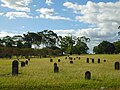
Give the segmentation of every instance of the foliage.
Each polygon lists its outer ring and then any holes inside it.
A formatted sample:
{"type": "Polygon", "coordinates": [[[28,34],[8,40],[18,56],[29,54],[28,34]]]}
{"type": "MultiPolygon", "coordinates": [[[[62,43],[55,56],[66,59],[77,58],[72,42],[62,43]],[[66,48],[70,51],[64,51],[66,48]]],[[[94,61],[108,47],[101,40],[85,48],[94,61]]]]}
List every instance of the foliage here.
{"type": "Polygon", "coordinates": [[[115,47],[115,52],[116,54],[120,53],[120,41],[115,41],[117,42],[113,42],[113,43],[115,47]]]}
{"type": "Polygon", "coordinates": [[[91,39],[84,37],[86,36],[80,37],[76,37],[72,35],[64,36],[65,37],[59,36],[51,30],[44,30],[40,32],[29,32],[26,34],[20,35],[16,35],[12,37],[8,36],[6,36],[0,39],[0,46],[4,48],[5,49],[1,49],[1,50],[6,51],[7,48],[8,50],[8,54],[7,55],[5,51],[5,53],[4,57],[8,56],[12,57],[13,55],[18,56],[25,56],[28,57],[26,56],[38,55],[36,56],[40,55],[44,56],[49,55],[63,55],[63,51],[64,52],[67,54],[72,54],[70,55],[74,54],[87,53],[88,48],[86,42],[89,42],[90,40],[91,39]],[[38,49],[36,50],[32,49],[32,46],[37,46],[39,48],[42,47],[43,49],[42,53],[38,52],[38,49]],[[11,50],[12,48],[14,50],[11,50]],[[11,53],[9,53],[10,50],[11,53]],[[11,49],[9,49],[10,47],[11,49]]]}
{"type": "Polygon", "coordinates": [[[115,50],[115,48],[114,44],[111,43],[107,41],[104,41],[102,42],[97,46],[94,47],[93,52],[97,53],[98,54],[113,54],[115,50]]]}

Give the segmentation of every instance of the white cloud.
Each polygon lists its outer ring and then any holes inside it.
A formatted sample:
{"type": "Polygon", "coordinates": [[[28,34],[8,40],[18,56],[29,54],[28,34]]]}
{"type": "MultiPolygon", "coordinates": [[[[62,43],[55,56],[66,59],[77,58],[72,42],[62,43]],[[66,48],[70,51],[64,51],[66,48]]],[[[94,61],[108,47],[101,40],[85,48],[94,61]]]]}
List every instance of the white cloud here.
{"type": "Polygon", "coordinates": [[[87,23],[92,24],[90,25],[96,26],[91,28],[86,29],[78,30],[77,35],[85,35],[91,38],[102,40],[106,40],[113,41],[113,39],[116,40],[117,38],[116,34],[119,30],[117,29],[120,24],[120,19],[119,21],[120,15],[119,16],[120,12],[120,2],[114,2],[116,3],[110,2],[106,3],[102,2],[96,3],[89,1],[88,1],[86,5],[81,5],[75,4],[71,2],[66,2],[62,5],[68,8],[73,10],[74,13],[77,13],[77,15],[79,14],[79,16],[78,16],[75,17],[76,21],[87,23]]]}
{"type": "Polygon", "coordinates": [[[52,4],[53,4],[52,0],[46,0],[46,2],[45,3],[50,6],[52,4]]]}
{"type": "Polygon", "coordinates": [[[28,8],[29,3],[33,0],[2,0],[0,1],[4,4],[1,4],[2,7],[6,7],[12,9],[19,11],[23,11],[30,12],[30,8],[28,8]]]}
{"type": "Polygon", "coordinates": [[[35,10],[40,13],[40,18],[50,19],[55,20],[72,20],[70,18],[59,16],[54,15],[56,14],[54,10],[55,9],[42,8],[35,10]]]}
{"type": "Polygon", "coordinates": [[[5,13],[0,13],[0,17],[1,16],[5,13]]]}
{"type": "Polygon", "coordinates": [[[0,31],[0,36],[1,38],[6,36],[10,36],[13,37],[15,35],[23,35],[21,34],[13,33],[9,33],[4,31],[0,31]]]}
{"type": "Polygon", "coordinates": [[[58,34],[58,36],[68,36],[70,34],[74,34],[75,32],[75,30],[73,29],[68,30],[64,30],[60,29],[61,30],[53,30],[54,32],[58,34]]]}
{"type": "Polygon", "coordinates": [[[32,16],[29,16],[27,13],[23,12],[7,12],[5,16],[9,18],[10,19],[15,19],[16,17],[25,18],[32,18],[32,16]]]}

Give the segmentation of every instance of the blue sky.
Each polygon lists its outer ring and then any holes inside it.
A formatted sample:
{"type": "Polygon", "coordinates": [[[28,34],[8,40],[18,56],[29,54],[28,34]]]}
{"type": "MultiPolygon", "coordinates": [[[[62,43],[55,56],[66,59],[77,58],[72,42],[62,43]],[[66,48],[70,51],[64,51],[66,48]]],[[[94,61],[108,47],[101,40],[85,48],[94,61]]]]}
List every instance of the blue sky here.
{"type": "Polygon", "coordinates": [[[91,38],[91,43],[88,44],[90,48],[98,44],[100,41],[105,40],[112,42],[118,39],[117,34],[118,30],[117,28],[120,24],[120,1],[118,0],[0,0],[0,36],[10,35],[21,34],[29,32],[38,32],[46,29],[50,30],[54,30],[57,34],[64,36],[69,34],[67,33],[71,33],[76,36],[86,36],[91,38]]]}

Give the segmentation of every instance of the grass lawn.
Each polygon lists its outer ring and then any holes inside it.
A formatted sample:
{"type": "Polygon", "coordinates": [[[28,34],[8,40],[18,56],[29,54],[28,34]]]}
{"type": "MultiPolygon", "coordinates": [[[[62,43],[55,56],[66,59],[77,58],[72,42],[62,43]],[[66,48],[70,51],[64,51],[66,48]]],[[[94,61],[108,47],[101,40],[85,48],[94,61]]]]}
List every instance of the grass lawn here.
{"type": "MultiPolygon", "coordinates": [[[[12,76],[12,61],[14,60],[6,59],[0,59],[0,90],[120,90],[120,70],[115,70],[114,68],[114,64],[117,60],[118,61],[120,62],[120,55],[80,55],[81,59],[79,60],[76,58],[76,60],[73,60],[73,64],[69,64],[70,60],[67,59],[66,61],[65,57],[66,56],[53,58],[53,63],[52,61],[51,63],[49,58],[32,58],[30,61],[28,66],[22,67],[20,66],[20,62],[19,63],[19,75],[17,76],[12,76]],[[85,75],[84,75],[86,71],[90,71],[91,73],[91,80],[85,80],[85,75]],[[54,73],[53,68],[54,70],[54,62],[57,62],[59,69],[59,73],[54,73]],[[90,59],[90,63],[86,63],[86,59],[87,57],[89,58],[93,58],[95,59],[95,63],[92,63],[90,59]],[[99,64],[97,63],[97,59],[99,58],[101,59],[101,63],[99,64]],[[58,62],[58,59],[61,59],[61,62],[58,62]],[[106,62],[103,61],[105,58],[106,62]]],[[[25,59],[21,59],[18,61],[26,61],[25,60],[25,59]]],[[[71,57],[77,57],[77,55],[74,55],[71,57]]]]}

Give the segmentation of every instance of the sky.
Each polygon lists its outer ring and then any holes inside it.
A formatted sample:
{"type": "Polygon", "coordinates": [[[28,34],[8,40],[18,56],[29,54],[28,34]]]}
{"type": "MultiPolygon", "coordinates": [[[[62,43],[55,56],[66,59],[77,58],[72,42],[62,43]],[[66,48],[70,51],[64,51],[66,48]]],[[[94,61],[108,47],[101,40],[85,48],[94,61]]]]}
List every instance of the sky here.
{"type": "Polygon", "coordinates": [[[0,0],[0,37],[3,37],[7,35],[11,36],[24,34],[28,32],[39,32],[47,29],[48,30],[52,30],[59,35],[63,36],[67,35],[71,33],[72,35],[80,37],[83,36],[89,37],[91,39],[91,43],[87,43],[90,49],[91,52],[93,48],[93,47],[97,45],[104,40],[106,40],[112,42],[117,41],[119,37],[118,37],[117,33],[120,29],[117,28],[120,24],[120,0],[0,0]]]}

